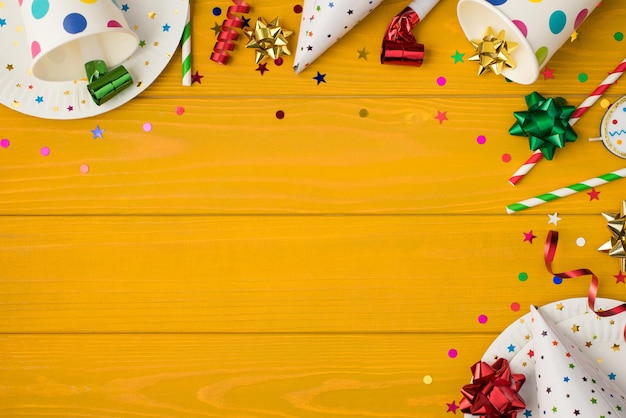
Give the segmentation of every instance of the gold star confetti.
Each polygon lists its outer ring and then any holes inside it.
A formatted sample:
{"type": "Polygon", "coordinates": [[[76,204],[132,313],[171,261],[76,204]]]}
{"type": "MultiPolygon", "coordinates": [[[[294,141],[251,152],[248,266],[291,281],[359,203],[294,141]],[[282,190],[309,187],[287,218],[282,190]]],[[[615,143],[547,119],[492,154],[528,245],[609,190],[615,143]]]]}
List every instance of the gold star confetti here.
{"type": "Polygon", "coordinates": [[[174,10],[174,15],[178,15],[179,14],[179,10],[177,9],[174,10]]]}
{"type": "Polygon", "coordinates": [[[17,26],[16,28],[16,32],[20,33],[21,32],[23,31],[23,27],[21,26],[17,26]]]}
{"type": "Polygon", "coordinates": [[[8,64],[6,67],[6,68],[8,71],[12,71],[14,68],[12,64],[8,64]]]}
{"type": "Polygon", "coordinates": [[[562,311],[564,307],[563,303],[559,303],[556,305],[556,309],[562,311]]]}
{"type": "Polygon", "coordinates": [[[523,361],[525,362],[522,362],[522,366],[525,367],[527,366],[527,362],[523,361]]]}
{"type": "Polygon", "coordinates": [[[479,67],[478,74],[479,76],[489,71],[491,71],[498,75],[505,68],[516,68],[516,63],[510,54],[517,48],[517,43],[513,42],[507,42],[505,38],[505,32],[503,29],[496,35],[491,27],[488,27],[482,39],[475,39],[470,41],[475,50],[475,54],[467,59],[471,61],[479,62],[479,67]]]}
{"type": "Polygon", "coordinates": [[[143,82],[144,81],[139,81],[136,86],[137,88],[138,86],[138,88],[142,86],[143,82]]]}
{"type": "Polygon", "coordinates": [[[159,43],[160,42],[156,41],[153,43],[154,47],[158,47],[159,43]]]}
{"type": "Polygon", "coordinates": [[[71,93],[69,92],[71,91],[67,90],[63,92],[64,95],[68,95],[71,93]]]}
{"type": "Polygon", "coordinates": [[[59,111],[59,107],[58,106],[54,106],[52,110],[55,112],[58,112],[59,111]]]}
{"type": "Polygon", "coordinates": [[[139,28],[139,26],[135,24],[133,27],[133,28],[136,32],[139,28]]]}
{"type": "Polygon", "coordinates": [[[602,358],[597,358],[596,362],[597,360],[597,363],[602,363],[603,359],[602,361],[602,358]]]}
{"type": "Polygon", "coordinates": [[[18,109],[20,106],[20,102],[16,100],[13,100],[13,107],[14,109],[18,109]]]}
{"type": "Polygon", "coordinates": [[[282,55],[291,55],[287,46],[288,42],[286,38],[292,35],[292,31],[285,30],[280,26],[279,17],[277,17],[268,24],[261,18],[258,19],[254,29],[246,30],[245,33],[248,37],[249,41],[246,45],[247,48],[251,48],[256,50],[255,55],[255,64],[260,63],[264,58],[268,57],[275,60],[282,55]]]}
{"type": "Polygon", "coordinates": [[[16,85],[17,88],[21,88],[21,83],[19,83],[17,84],[16,85]]]}
{"type": "Polygon", "coordinates": [[[215,35],[216,36],[220,34],[222,30],[220,25],[216,22],[215,22],[213,27],[210,29],[214,31],[215,35]]]}
{"type": "Polygon", "coordinates": [[[611,235],[610,239],[598,248],[598,250],[607,254],[612,257],[616,257],[621,259],[621,270],[626,272],[626,201],[622,201],[622,211],[624,214],[609,212],[603,212],[602,214],[607,221],[607,225],[610,231],[611,235]]]}
{"type": "Polygon", "coordinates": [[[369,51],[366,51],[366,47],[362,47],[364,48],[361,50],[357,50],[358,54],[359,54],[358,59],[364,58],[362,59],[367,60],[367,56],[369,53],[369,51]]]}
{"type": "Polygon", "coordinates": [[[148,13],[148,17],[151,19],[154,19],[156,15],[156,12],[152,11],[148,13]]]}
{"type": "Polygon", "coordinates": [[[620,345],[614,343],[612,347],[612,350],[615,352],[620,351],[620,345]]]}
{"type": "Polygon", "coordinates": [[[575,324],[571,327],[572,332],[574,333],[579,332],[579,330],[580,326],[575,324]]]}
{"type": "Polygon", "coordinates": [[[4,8],[5,4],[4,6],[4,2],[0,2],[0,8],[4,8]]]}
{"type": "Polygon", "coordinates": [[[574,30],[570,36],[570,42],[574,42],[574,41],[578,40],[579,33],[575,30],[574,30]]]}

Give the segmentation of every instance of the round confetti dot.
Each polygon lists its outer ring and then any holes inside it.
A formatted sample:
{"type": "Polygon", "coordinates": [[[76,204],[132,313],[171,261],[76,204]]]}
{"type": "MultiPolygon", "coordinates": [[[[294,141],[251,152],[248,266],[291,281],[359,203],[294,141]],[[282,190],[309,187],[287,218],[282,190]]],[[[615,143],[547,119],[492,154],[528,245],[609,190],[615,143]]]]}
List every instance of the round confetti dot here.
{"type": "Polygon", "coordinates": [[[445,85],[447,81],[445,77],[438,77],[436,81],[439,86],[443,86],[445,85]]]}
{"type": "Polygon", "coordinates": [[[456,358],[458,354],[457,350],[453,348],[448,351],[448,356],[451,358],[456,358]]]}
{"type": "Polygon", "coordinates": [[[219,16],[221,15],[222,11],[220,7],[214,7],[212,10],[213,15],[215,16],[219,16]]]}
{"type": "Polygon", "coordinates": [[[482,324],[484,324],[488,321],[488,317],[486,315],[482,314],[478,316],[478,322],[482,324]]]}
{"type": "Polygon", "coordinates": [[[511,155],[507,153],[506,153],[502,155],[502,158],[501,156],[503,162],[507,163],[511,161],[511,155]]]}
{"type": "Polygon", "coordinates": [[[79,168],[80,172],[83,174],[85,174],[89,172],[89,166],[86,164],[82,164],[79,168]]]}
{"type": "Polygon", "coordinates": [[[527,280],[528,278],[528,274],[525,272],[520,272],[518,275],[518,279],[523,282],[527,280]]]}
{"type": "Polygon", "coordinates": [[[63,23],[63,27],[66,32],[70,34],[75,34],[83,32],[87,26],[87,22],[86,18],[82,15],[78,13],[70,13],[64,18],[63,23]]]}
{"type": "Polygon", "coordinates": [[[486,137],[483,135],[479,135],[480,136],[477,136],[476,141],[478,144],[482,144],[481,145],[486,143],[486,137]]]}
{"type": "Polygon", "coordinates": [[[175,110],[175,113],[178,115],[182,115],[184,114],[185,110],[183,106],[177,106],[175,110]]]}
{"type": "Polygon", "coordinates": [[[578,76],[578,80],[581,82],[586,82],[588,79],[588,75],[585,73],[580,73],[578,76]]]}
{"type": "Polygon", "coordinates": [[[561,10],[557,10],[550,15],[549,21],[549,25],[550,29],[553,34],[558,34],[563,31],[566,24],[567,18],[565,13],[561,10]]]}
{"type": "Polygon", "coordinates": [[[585,246],[586,242],[585,238],[581,237],[580,237],[576,239],[576,245],[580,247],[581,247],[585,246]]]}
{"type": "Polygon", "coordinates": [[[4,138],[0,140],[0,147],[4,148],[8,148],[10,144],[10,141],[6,138],[4,138]]]}
{"type": "Polygon", "coordinates": [[[432,384],[433,383],[433,379],[432,376],[428,375],[425,375],[423,378],[423,382],[428,385],[432,384]]]}
{"type": "Polygon", "coordinates": [[[605,99],[602,99],[600,102],[600,104],[601,108],[606,109],[610,106],[610,104],[609,100],[605,99]]]}
{"type": "Polygon", "coordinates": [[[295,5],[293,8],[294,13],[298,14],[302,13],[303,9],[304,8],[300,5],[295,5]]]}
{"type": "Polygon", "coordinates": [[[622,41],[624,38],[624,34],[621,32],[616,32],[614,35],[614,39],[617,41],[622,41]]]}
{"type": "Polygon", "coordinates": [[[40,150],[40,154],[43,156],[47,156],[50,155],[50,149],[47,147],[42,147],[40,150]]]}
{"type": "Polygon", "coordinates": [[[359,114],[360,117],[364,117],[363,118],[368,116],[369,114],[367,110],[368,109],[360,109],[359,114]]]}
{"type": "Polygon", "coordinates": [[[278,58],[274,60],[274,64],[277,66],[281,66],[282,65],[284,61],[282,57],[278,57],[278,58]]]}
{"type": "Polygon", "coordinates": [[[144,132],[150,132],[152,129],[153,128],[151,123],[147,122],[145,123],[144,123],[142,127],[144,132]]]}
{"type": "Polygon", "coordinates": [[[512,302],[510,306],[511,310],[516,312],[520,310],[520,304],[517,302],[512,302]]]}
{"type": "Polygon", "coordinates": [[[285,115],[284,111],[280,110],[278,110],[275,115],[277,119],[282,119],[286,116],[285,115]]]}
{"type": "Polygon", "coordinates": [[[546,59],[548,55],[548,49],[546,46],[542,46],[536,50],[535,54],[539,65],[542,65],[543,63],[546,59]]]}
{"type": "Polygon", "coordinates": [[[555,276],[553,278],[553,283],[557,285],[560,285],[562,283],[563,279],[561,277],[555,276]]]}

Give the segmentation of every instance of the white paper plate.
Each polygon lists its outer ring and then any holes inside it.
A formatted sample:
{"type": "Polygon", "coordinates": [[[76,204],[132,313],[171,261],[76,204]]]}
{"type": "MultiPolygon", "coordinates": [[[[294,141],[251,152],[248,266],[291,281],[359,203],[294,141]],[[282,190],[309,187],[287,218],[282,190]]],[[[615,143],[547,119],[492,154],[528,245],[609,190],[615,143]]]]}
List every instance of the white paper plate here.
{"type": "Polygon", "coordinates": [[[131,0],[117,1],[124,14],[129,25],[137,34],[142,42],[134,54],[126,61],[122,63],[133,77],[134,85],[128,88],[109,101],[99,106],[93,102],[86,88],[87,83],[86,79],[64,82],[52,82],[42,81],[29,74],[31,58],[18,4],[15,0],[0,2],[0,102],[11,109],[25,114],[48,119],[77,119],[98,115],[120,106],[135,97],[147,88],[158,76],[169,62],[179,43],[185,25],[187,10],[189,6],[188,0],[171,0],[159,1],[131,0]]]}
{"type": "MultiPolygon", "coordinates": [[[[626,344],[624,340],[624,327],[626,323],[626,314],[622,314],[601,318],[587,308],[587,298],[575,298],[555,302],[542,306],[539,311],[554,322],[558,328],[568,333],[573,342],[607,374],[614,373],[616,385],[622,388],[626,387],[626,344]],[[577,326],[577,332],[573,333],[570,328],[577,326]],[[614,344],[619,345],[619,349],[614,349],[614,344]]],[[[498,358],[505,358],[509,361],[512,372],[524,374],[527,378],[518,394],[525,400],[527,411],[518,412],[518,417],[522,418],[529,417],[534,418],[543,417],[544,413],[537,408],[536,382],[534,364],[529,354],[533,347],[531,324],[531,313],[529,312],[505,329],[494,341],[484,354],[482,361],[491,364],[498,358]]],[[[597,299],[595,308],[607,310],[624,302],[606,299],[597,299]]],[[[468,418],[473,416],[469,414],[464,415],[468,418]]]]}

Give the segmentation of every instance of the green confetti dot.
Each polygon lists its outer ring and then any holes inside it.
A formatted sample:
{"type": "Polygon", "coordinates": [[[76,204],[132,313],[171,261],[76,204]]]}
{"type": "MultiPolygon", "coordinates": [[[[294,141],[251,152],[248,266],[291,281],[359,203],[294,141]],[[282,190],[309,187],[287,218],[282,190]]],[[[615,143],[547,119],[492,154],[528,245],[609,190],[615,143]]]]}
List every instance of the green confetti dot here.
{"type": "Polygon", "coordinates": [[[527,280],[528,278],[528,274],[525,272],[520,272],[518,275],[518,279],[523,282],[527,280]]]}
{"type": "Polygon", "coordinates": [[[585,73],[580,73],[578,76],[578,80],[583,83],[587,81],[588,79],[588,75],[585,73]]]}
{"type": "Polygon", "coordinates": [[[617,41],[622,41],[624,38],[624,34],[621,32],[616,32],[614,35],[614,39],[617,41]]]}
{"type": "Polygon", "coordinates": [[[361,109],[359,112],[359,116],[362,117],[367,117],[369,113],[368,113],[367,109],[361,109]]]}

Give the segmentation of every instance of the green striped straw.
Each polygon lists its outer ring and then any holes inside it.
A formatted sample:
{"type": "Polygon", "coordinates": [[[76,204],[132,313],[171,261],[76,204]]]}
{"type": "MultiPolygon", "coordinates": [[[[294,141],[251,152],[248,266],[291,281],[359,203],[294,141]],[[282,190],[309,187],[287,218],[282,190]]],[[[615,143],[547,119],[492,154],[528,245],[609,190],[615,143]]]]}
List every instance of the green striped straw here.
{"type": "Polygon", "coordinates": [[[191,4],[188,5],[186,21],[183,31],[181,43],[182,43],[182,86],[191,86],[192,82],[191,71],[191,65],[192,61],[191,52],[191,29],[190,12],[191,4]]]}
{"type": "Polygon", "coordinates": [[[510,214],[518,212],[529,208],[534,207],[559,198],[567,196],[599,186],[618,179],[626,177],[626,167],[618,170],[587,180],[531,198],[509,205],[506,208],[507,213],[510,214]]]}

